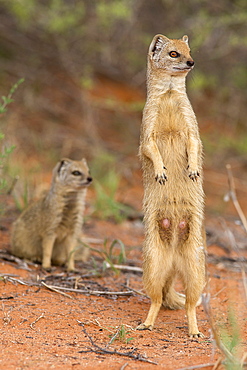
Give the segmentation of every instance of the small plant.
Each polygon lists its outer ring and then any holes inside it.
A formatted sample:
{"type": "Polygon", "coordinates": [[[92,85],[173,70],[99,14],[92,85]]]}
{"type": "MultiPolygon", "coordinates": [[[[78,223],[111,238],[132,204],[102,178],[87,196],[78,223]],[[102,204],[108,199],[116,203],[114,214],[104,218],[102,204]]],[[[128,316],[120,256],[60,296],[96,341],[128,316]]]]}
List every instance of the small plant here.
{"type": "MultiPolygon", "coordinates": [[[[6,179],[2,175],[5,163],[5,162],[14,149],[14,146],[12,146],[8,147],[4,145],[4,140],[5,136],[3,132],[0,130],[0,194],[6,189],[7,185],[6,179]]],[[[15,84],[14,84],[10,90],[9,94],[6,96],[2,96],[2,103],[0,103],[0,114],[2,114],[6,112],[7,111],[7,107],[10,103],[14,101],[12,97],[14,93],[18,87],[24,80],[25,79],[21,79],[15,84]]],[[[2,208],[0,203],[0,211],[2,211],[2,208]]]]}
{"type": "Polygon", "coordinates": [[[109,345],[113,343],[115,340],[119,340],[124,343],[127,344],[132,340],[135,338],[131,337],[127,337],[130,332],[130,330],[126,329],[125,325],[122,324],[117,330],[117,331],[114,335],[110,335],[111,341],[110,339],[109,345]]]}
{"type": "Polygon", "coordinates": [[[121,264],[125,262],[126,261],[125,246],[121,240],[117,239],[116,239],[108,246],[107,240],[106,239],[103,246],[103,250],[101,252],[104,259],[103,266],[103,270],[104,270],[108,267],[107,264],[109,264],[110,265],[112,270],[116,272],[118,272],[118,271],[114,266],[114,264],[121,264]],[[115,246],[120,246],[120,252],[117,253],[119,254],[113,254],[113,249],[114,251],[115,246]]]}
{"type": "Polygon", "coordinates": [[[210,294],[206,294],[202,296],[202,303],[209,322],[216,345],[220,351],[223,357],[222,362],[223,362],[227,370],[240,370],[243,368],[241,363],[245,357],[245,354],[242,360],[239,359],[239,355],[237,352],[241,344],[241,338],[239,325],[238,325],[235,314],[233,310],[229,310],[228,317],[229,324],[227,328],[226,324],[216,327],[213,317],[212,310],[210,304],[210,294]]]}
{"type": "Polygon", "coordinates": [[[116,161],[114,157],[108,153],[103,152],[95,158],[90,167],[92,171],[94,179],[94,187],[96,194],[96,199],[94,205],[95,211],[95,215],[102,219],[112,219],[117,222],[123,221],[131,211],[131,208],[121,203],[116,200],[116,195],[120,182],[120,176],[116,168],[116,161]]]}
{"type": "Polygon", "coordinates": [[[241,343],[241,340],[240,329],[236,319],[236,316],[233,310],[234,309],[230,309],[228,315],[228,320],[229,324],[227,329],[225,325],[220,330],[220,334],[221,340],[224,346],[228,351],[228,353],[232,354],[226,358],[225,365],[227,370],[240,370],[243,368],[242,367],[238,358],[237,359],[238,354],[237,352],[241,343]]]}
{"type": "MultiPolygon", "coordinates": [[[[113,266],[116,264],[121,264],[125,262],[126,260],[125,246],[121,240],[117,239],[113,241],[109,246],[108,241],[106,238],[103,245],[103,249],[99,250],[95,248],[93,248],[88,245],[84,243],[80,242],[83,246],[84,247],[89,248],[91,251],[95,252],[101,256],[103,260],[103,271],[105,271],[109,266],[110,264],[110,268],[116,273],[120,273],[118,269],[113,266]],[[118,248],[119,246],[117,253],[113,253],[117,246],[118,248]],[[119,250],[120,247],[120,252],[119,250]]],[[[94,269],[97,270],[97,267],[94,259],[93,258],[94,265],[94,269]]]]}
{"type": "Polygon", "coordinates": [[[10,103],[14,101],[12,98],[13,95],[16,90],[21,83],[25,81],[24,80],[22,77],[16,84],[14,84],[10,90],[10,91],[6,98],[6,96],[2,96],[2,101],[3,101],[0,105],[0,114],[3,113],[5,113],[7,111],[7,107],[10,103]]]}

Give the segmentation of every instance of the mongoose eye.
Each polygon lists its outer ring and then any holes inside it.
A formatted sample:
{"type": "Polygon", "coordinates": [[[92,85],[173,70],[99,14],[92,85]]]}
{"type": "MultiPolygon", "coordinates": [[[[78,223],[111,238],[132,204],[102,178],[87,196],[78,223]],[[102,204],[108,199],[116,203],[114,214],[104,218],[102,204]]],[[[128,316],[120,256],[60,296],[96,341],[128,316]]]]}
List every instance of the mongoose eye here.
{"type": "Polygon", "coordinates": [[[173,57],[171,58],[176,58],[180,56],[180,54],[179,53],[175,51],[171,51],[169,54],[169,56],[173,57]]]}
{"type": "Polygon", "coordinates": [[[77,176],[79,176],[83,174],[79,171],[76,170],[72,172],[72,175],[77,176]]]}

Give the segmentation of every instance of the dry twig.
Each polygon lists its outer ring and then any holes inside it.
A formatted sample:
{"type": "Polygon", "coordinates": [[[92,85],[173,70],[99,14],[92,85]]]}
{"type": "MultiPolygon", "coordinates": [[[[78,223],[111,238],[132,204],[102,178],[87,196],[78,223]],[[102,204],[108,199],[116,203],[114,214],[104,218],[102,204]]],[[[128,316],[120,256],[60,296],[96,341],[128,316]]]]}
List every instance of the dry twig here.
{"type": "Polygon", "coordinates": [[[122,284],[122,286],[130,290],[131,291],[132,291],[137,294],[141,295],[147,298],[149,297],[144,293],[140,291],[130,287],[128,285],[122,284]]]}
{"type": "Polygon", "coordinates": [[[135,266],[119,265],[115,264],[111,265],[110,263],[106,262],[105,266],[107,267],[105,268],[111,268],[113,267],[120,270],[132,271],[133,272],[138,272],[142,273],[143,272],[142,268],[135,266]]]}
{"type": "MultiPolygon", "coordinates": [[[[194,370],[201,369],[205,368],[212,367],[216,364],[213,363],[206,363],[208,364],[204,364],[192,366],[186,367],[179,369],[177,370],[194,370]]],[[[217,360],[216,365],[218,362],[217,360]]]]}
{"type": "Polygon", "coordinates": [[[211,310],[210,303],[210,295],[205,293],[202,297],[202,303],[209,322],[215,342],[220,351],[221,351],[222,355],[230,361],[230,363],[236,364],[239,362],[237,358],[232,355],[232,354],[226,347],[222,342],[215,327],[211,310]]]}
{"type": "MultiPolygon", "coordinates": [[[[103,291],[85,290],[70,288],[56,286],[50,285],[49,286],[42,282],[42,284],[49,288],[50,289],[62,294],[61,290],[78,293],[94,295],[110,295],[125,296],[129,296],[133,295],[133,292],[131,291],[103,291]]],[[[70,295],[69,297],[71,298],[70,295]]]]}
{"type": "Polygon", "coordinates": [[[157,363],[147,359],[143,357],[139,354],[136,355],[133,353],[137,351],[137,348],[133,349],[132,351],[126,352],[119,352],[115,350],[114,351],[108,350],[99,346],[95,343],[91,337],[87,332],[83,324],[81,322],[80,324],[84,333],[88,338],[91,343],[92,347],[91,347],[87,350],[83,350],[78,353],[82,353],[93,352],[99,354],[106,354],[122,356],[132,358],[132,359],[157,365],[157,363]]]}
{"type": "MultiPolygon", "coordinates": [[[[245,216],[239,203],[236,195],[234,179],[232,173],[230,163],[226,165],[228,175],[229,189],[229,196],[232,200],[238,214],[241,220],[243,225],[246,232],[247,234],[247,221],[245,216]]],[[[243,282],[245,293],[246,298],[247,296],[247,284],[245,272],[243,264],[241,264],[241,269],[243,282]]],[[[239,250],[238,249],[234,238],[231,234],[233,240],[232,245],[234,247],[238,254],[239,254],[239,250]]]]}
{"type": "Polygon", "coordinates": [[[11,282],[14,283],[12,282],[16,283],[16,282],[22,285],[29,285],[29,284],[19,279],[18,279],[8,276],[6,279],[6,280],[11,282]]]}
{"type": "Polygon", "coordinates": [[[30,324],[31,329],[35,330],[33,326],[34,325],[42,318],[44,317],[44,313],[42,313],[35,321],[30,324]]]}
{"type": "Polygon", "coordinates": [[[3,302],[2,304],[2,309],[4,316],[3,318],[4,326],[9,324],[10,323],[12,319],[10,315],[10,314],[12,310],[12,307],[9,311],[5,312],[5,307],[3,302]]]}
{"type": "Polygon", "coordinates": [[[120,370],[124,370],[128,365],[128,363],[125,363],[121,368],[120,370]]]}
{"type": "Polygon", "coordinates": [[[59,289],[61,289],[60,287],[56,287],[50,286],[46,284],[43,282],[40,283],[46,287],[46,288],[50,289],[50,290],[65,296],[69,298],[73,298],[71,296],[65,293],[60,291],[59,289]]]}
{"type": "Polygon", "coordinates": [[[241,220],[246,232],[247,232],[247,222],[246,218],[238,201],[236,194],[234,179],[232,173],[230,164],[227,164],[226,167],[228,175],[229,191],[228,195],[232,200],[238,214],[241,220]]]}

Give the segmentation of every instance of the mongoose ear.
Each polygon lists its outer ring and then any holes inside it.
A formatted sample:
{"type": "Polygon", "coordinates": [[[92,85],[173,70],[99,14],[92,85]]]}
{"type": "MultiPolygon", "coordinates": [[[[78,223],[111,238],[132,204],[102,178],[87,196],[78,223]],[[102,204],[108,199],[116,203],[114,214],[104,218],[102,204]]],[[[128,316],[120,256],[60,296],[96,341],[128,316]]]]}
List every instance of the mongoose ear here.
{"type": "Polygon", "coordinates": [[[82,158],[81,161],[85,167],[89,170],[87,162],[85,158],[82,158]]]}
{"type": "Polygon", "coordinates": [[[53,171],[54,175],[58,174],[61,175],[64,171],[65,168],[69,165],[70,161],[69,159],[65,158],[64,158],[60,160],[55,167],[53,171]]]}
{"type": "Polygon", "coordinates": [[[183,41],[187,44],[188,44],[188,40],[189,40],[187,35],[185,35],[182,37],[182,41],[183,41]]]}
{"type": "Polygon", "coordinates": [[[157,34],[153,39],[150,45],[149,50],[149,56],[153,59],[157,61],[159,60],[159,56],[161,51],[165,44],[166,44],[170,41],[169,40],[167,37],[160,34],[157,34]]]}
{"type": "Polygon", "coordinates": [[[60,173],[61,169],[62,168],[64,164],[64,160],[61,160],[58,164],[56,170],[57,173],[60,173]]]}
{"type": "Polygon", "coordinates": [[[87,166],[87,162],[85,158],[83,158],[82,157],[81,162],[83,162],[83,164],[87,166]]]}

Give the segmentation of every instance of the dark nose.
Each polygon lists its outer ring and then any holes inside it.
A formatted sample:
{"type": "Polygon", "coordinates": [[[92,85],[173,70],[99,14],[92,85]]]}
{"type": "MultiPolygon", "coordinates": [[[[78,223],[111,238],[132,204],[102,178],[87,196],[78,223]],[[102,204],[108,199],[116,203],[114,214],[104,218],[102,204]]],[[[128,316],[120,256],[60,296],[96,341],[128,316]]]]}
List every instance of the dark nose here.
{"type": "Polygon", "coordinates": [[[189,67],[193,67],[195,63],[194,62],[193,60],[189,60],[188,59],[187,64],[189,67]]]}
{"type": "Polygon", "coordinates": [[[92,177],[88,177],[87,180],[89,183],[92,182],[93,178],[92,180],[92,177]]]}

